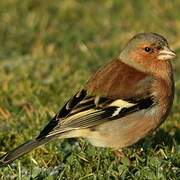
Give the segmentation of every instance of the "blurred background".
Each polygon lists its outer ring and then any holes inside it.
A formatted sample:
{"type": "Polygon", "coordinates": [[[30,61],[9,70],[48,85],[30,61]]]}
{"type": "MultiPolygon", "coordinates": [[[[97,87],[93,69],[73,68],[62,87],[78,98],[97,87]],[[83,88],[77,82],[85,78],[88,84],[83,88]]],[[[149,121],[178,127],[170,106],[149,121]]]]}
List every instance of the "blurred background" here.
{"type": "MultiPolygon", "coordinates": [[[[167,38],[171,48],[175,50],[178,56],[180,55],[180,0],[171,1],[167,0],[132,1],[114,0],[93,0],[89,1],[83,0],[28,0],[24,1],[20,0],[0,0],[0,102],[0,155],[3,155],[8,150],[37,135],[52,116],[56,113],[66,100],[78,90],[86,81],[92,72],[93,72],[100,66],[112,58],[116,57],[126,42],[135,34],[141,32],[155,32],[160,34],[167,38]]],[[[31,178],[48,179],[120,179],[176,179],[180,178],[180,98],[180,60],[178,58],[172,62],[175,73],[176,93],[172,112],[168,119],[156,133],[141,142],[134,147],[125,150],[127,154],[132,158],[131,164],[126,157],[120,161],[107,149],[93,147],[84,140],[74,140],[74,139],[55,141],[36,150],[16,161],[10,166],[0,170],[0,179],[27,179],[31,178]]]]}

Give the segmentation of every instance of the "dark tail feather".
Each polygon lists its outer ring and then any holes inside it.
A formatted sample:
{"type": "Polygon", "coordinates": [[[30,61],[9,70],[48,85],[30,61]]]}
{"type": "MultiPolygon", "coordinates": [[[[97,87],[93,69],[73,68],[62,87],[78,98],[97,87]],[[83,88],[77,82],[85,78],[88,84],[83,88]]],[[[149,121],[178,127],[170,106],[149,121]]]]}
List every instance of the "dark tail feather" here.
{"type": "Polygon", "coordinates": [[[45,139],[35,140],[37,139],[31,140],[23,144],[11,151],[7,153],[3,156],[0,159],[0,167],[2,167],[8,164],[9,164],[16,159],[25,154],[36,148],[41,145],[46,143],[53,139],[52,135],[51,137],[43,138],[45,139]]]}

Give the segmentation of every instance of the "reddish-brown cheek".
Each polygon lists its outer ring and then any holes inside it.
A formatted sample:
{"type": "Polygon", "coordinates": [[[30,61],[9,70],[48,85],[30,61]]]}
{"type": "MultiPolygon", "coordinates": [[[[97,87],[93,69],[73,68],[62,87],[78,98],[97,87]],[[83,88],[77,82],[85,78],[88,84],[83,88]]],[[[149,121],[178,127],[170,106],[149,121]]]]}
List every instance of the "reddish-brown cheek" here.
{"type": "Polygon", "coordinates": [[[157,60],[156,53],[152,53],[150,54],[142,52],[136,51],[132,52],[130,55],[130,59],[131,59],[136,63],[145,68],[149,68],[155,64],[157,60]]]}

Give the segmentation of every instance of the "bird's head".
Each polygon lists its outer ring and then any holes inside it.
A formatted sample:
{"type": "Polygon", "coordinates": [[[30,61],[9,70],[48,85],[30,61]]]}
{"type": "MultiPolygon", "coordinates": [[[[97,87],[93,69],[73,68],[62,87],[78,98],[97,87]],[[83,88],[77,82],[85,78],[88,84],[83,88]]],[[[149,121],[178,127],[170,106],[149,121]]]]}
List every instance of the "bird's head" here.
{"type": "Polygon", "coordinates": [[[163,64],[162,61],[168,61],[176,57],[176,56],[175,52],[170,49],[167,40],[162,36],[155,33],[141,33],[136,35],[127,43],[127,44],[122,51],[119,56],[120,60],[129,65],[140,70],[147,71],[152,71],[157,64],[163,64]]]}

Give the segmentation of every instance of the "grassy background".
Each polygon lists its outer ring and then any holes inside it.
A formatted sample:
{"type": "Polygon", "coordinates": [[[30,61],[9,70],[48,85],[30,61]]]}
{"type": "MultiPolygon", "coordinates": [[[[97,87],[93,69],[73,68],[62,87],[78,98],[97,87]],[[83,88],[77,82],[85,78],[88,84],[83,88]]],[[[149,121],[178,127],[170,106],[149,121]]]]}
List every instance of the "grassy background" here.
{"type": "MultiPolygon", "coordinates": [[[[77,91],[95,69],[106,62],[111,58],[117,56],[120,50],[128,39],[138,32],[149,31],[157,32],[167,37],[171,45],[180,56],[180,1],[158,0],[141,1],[103,0],[98,1],[94,0],[89,1],[83,0],[48,0],[44,1],[40,0],[0,0],[0,7],[0,126],[0,155],[13,148],[30,138],[35,137],[48,121],[53,114],[56,113],[66,100],[77,91]]],[[[173,64],[175,71],[176,93],[172,112],[166,121],[157,132],[143,140],[136,145],[125,150],[132,160],[130,164],[126,157],[120,161],[115,157],[109,149],[96,148],[81,139],[58,140],[44,146],[15,161],[11,166],[0,169],[0,179],[95,179],[163,179],[180,179],[180,69],[180,62],[178,58],[173,64]]]]}

